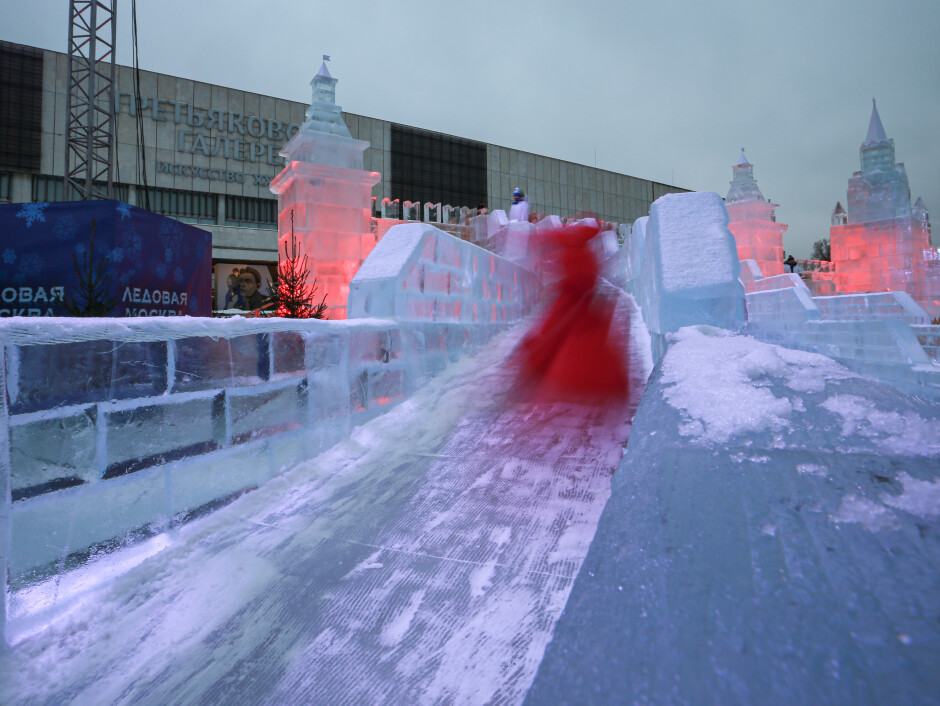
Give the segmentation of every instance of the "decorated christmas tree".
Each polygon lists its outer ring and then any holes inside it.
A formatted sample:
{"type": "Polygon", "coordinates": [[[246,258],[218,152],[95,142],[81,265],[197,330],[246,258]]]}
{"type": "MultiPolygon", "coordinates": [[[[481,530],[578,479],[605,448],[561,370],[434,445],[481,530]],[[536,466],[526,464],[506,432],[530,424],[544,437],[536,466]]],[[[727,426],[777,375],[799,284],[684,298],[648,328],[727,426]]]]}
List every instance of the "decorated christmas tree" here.
{"type": "Polygon", "coordinates": [[[291,211],[291,234],[290,253],[285,241],[283,259],[279,256],[279,261],[276,280],[268,286],[271,292],[269,305],[265,308],[273,311],[276,316],[287,318],[312,318],[327,319],[325,297],[318,303],[314,303],[317,286],[315,277],[309,285],[311,271],[306,254],[301,254],[294,231],[293,220],[293,211],[291,211]]]}

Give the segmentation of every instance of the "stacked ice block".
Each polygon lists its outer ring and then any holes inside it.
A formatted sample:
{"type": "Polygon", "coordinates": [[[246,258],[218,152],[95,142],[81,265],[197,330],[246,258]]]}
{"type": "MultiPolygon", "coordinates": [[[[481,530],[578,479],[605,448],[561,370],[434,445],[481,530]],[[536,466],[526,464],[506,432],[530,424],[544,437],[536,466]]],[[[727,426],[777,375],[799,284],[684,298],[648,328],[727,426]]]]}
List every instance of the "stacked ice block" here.
{"type": "Polygon", "coordinates": [[[500,323],[518,320],[534,306],[539,292],[539,282],[536,275],[523,267],[472,244],[454,237],[429,224],[415,223],[396,226],[390,229],[352,280],[349,301],[349,318],[394,317],[405,320],[500,323]]]}
{"type": "Polygon", "coordinates": [[[744,287],[739,279],[740,267],[733,237],[728,229],[728,215],[721,197],[711,191],[665,195],[652,204],[650,217],[644,225],[634,226],[633,243],[625,243],[625,265],[629,268],[626,278],[641,310],[652,340],[654,358],[658,360],[665,351],[665,335],[687,325],[705,324],[733,330],[741,329],[745,320],[744,287]],[[641,240],[643,247],[642,259],[637,251],[641,240]]]}
{"type": "Polygon", "coordinates": [[[910,217],[899,218],[835,226],[830,229],[832,257],[836,265],[836,286],[840,293],[892,291],[905,291],[918,301],[926,300],[927,265],[923,255],[924,250],[930,247],[930,232],[913,221],[910,217]]]}

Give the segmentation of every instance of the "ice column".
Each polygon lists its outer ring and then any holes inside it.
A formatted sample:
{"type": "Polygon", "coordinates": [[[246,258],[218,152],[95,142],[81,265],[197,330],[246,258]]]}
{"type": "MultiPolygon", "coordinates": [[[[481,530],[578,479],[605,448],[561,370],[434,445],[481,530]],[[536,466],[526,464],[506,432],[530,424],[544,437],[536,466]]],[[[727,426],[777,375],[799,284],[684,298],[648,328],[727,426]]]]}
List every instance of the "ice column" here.
{"type": "Polygon", "coordinates": [[[734,240],[728,229],[728,217],[722,198],[712,191],[665,195],[653,203],[645,230],[645,249],[642,271],[632,287],[652,338],[654,360],[659,360],[665,350],[665,335],[684,326],[703,324],[734,330],[741,328],[745,320],[744,287],[740,281],[740,263],[737,257],[734,240]]]}
{"type": "Polygon", "coordinates": [[[935,315],[940,312],[940,301],[933,305],[932,296],[940,293],[930,291],[926,252],[930,252],[931,236],[928,212],[919,198],[912,208],[907,175],[903,163],[895,163],[894,141],[886,136],[876,105],[873,104],[868,133],[860,149],[861,169],[850,178],[848,186],[847,217],[835,211],[830,231],[832,260],[835,266],[839,293],[905,291],[935,315]]]}
{"type": "Polygon", "coordinates": [[[778,205],[765,200],[753,176],[753,165],[749,163],[742,148],[738,163],[733,166],[733,178],[726,200],[729,222],[728,226],[735,238],[739,260],[755,260],[764,276],[783,275],[783,245],[782,236],[788,225],[776,222],[775,209],[778,205]]]}
{"type": "Polygon", "coordinates": [[[285,167],[272,181],[269,189],[278,196],[279,257],[284,258],[284,244],[290,242],[293,213],[293,228],[303,252],[307,255],[312,272],[318,283],[317,297],[327,294],[328,316],[333,319],[345,319],[350,281],[377,242],[371,230],[371,190],[381,179],[380,173],[363,170],[363,153],[370,143],[352,138],[341,116],[341,107],[335,104],[335,79],[329,74],[325,61],[312,81],[312,101],[301,128],[279,153],[288,161],[285,167]]]}

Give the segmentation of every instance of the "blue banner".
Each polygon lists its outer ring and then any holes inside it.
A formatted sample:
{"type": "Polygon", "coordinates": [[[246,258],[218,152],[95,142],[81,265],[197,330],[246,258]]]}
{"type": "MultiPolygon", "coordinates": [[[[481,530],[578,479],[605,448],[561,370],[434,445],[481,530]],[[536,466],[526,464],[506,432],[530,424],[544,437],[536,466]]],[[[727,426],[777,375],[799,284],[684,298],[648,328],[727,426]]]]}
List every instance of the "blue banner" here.
{"type": "Polygon", "coordinates": [[[64,297],[76,301],[80,279],[72,255],[82,270],[91,244],[92,221],[94,225],[93,269],[106,257],[109,261],[103,271],[111,277],[108,293],[116,302],[109,316],[211,316],[211,233],[117,200],[91,201],[0,205],[0,316],[61,316],[67,313],[55,300],[64,297]]]}

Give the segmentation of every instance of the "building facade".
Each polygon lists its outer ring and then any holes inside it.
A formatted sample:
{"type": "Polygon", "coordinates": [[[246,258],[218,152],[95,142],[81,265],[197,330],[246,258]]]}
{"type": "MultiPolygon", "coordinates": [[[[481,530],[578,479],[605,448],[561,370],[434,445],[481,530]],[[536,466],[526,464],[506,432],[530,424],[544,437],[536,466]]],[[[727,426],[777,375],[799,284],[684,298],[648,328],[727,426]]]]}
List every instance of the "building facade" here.
{"type": "MultiPolygon", "coordinates": [[[[114,168],[115,198],[210,230],[215,265],[277,263],[277,200],[269,190],[270,181],[285,165],[278,153],[304,122],[307,104],[147,71],[136,72],[123,66],[117,67],[116,151],[114,168]]],[[[452,136],[343,111],[342,117],[352,137],[371,143],[364,153],[364,168],[383,175],[371,192],[379,204],[384,198],[496,209],[510,207],[512,188],[519,186],[529,197],[533,212],[566,216],[588,209],[607,221],[629,223],[648,214],[651,203],[664,194],[685,191],[677,187],[461,137],[452,136]]],[[[68,54],[0,41],[0,202],[69,201],[63,185],[68,54]]]]}

